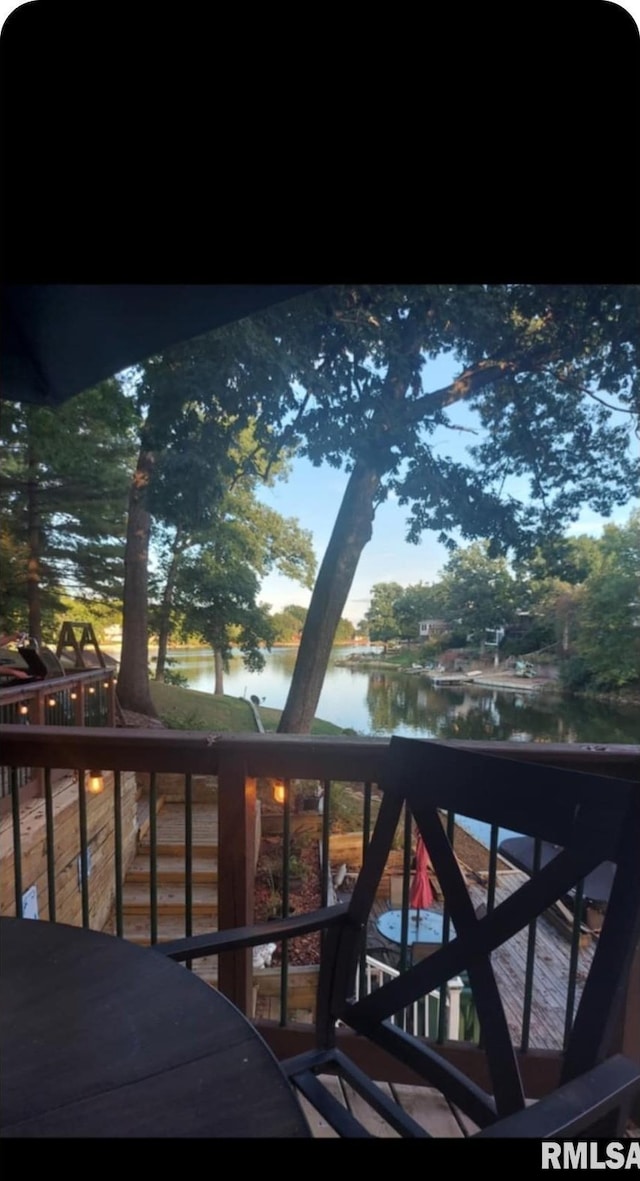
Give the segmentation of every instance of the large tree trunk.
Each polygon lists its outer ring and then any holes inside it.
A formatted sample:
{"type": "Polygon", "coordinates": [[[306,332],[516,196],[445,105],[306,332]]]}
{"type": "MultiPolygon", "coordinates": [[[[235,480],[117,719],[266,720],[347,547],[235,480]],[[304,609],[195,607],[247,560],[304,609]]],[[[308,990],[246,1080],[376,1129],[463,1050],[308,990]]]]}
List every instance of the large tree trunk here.
{"type": "Polygon", "coordinates": [[[158,636],[158,650],[155,673],[155,679],[164,682],[168,641],[170,631],[173,596],[177,574],[182,535],[180,528],[177,528],[173,543],[172,552],[160,609],[160,620],[158,636]]]}
{"type": "Polygon", "coordinates": [[[224,695],[224,667],[222,655],[219,649],[214,649],[214,656],[215,679],[214,688],[214,695],[224,695]]]}
{"type": "Polygon", "coordinates": [[[117,689],[119,702],[123,708],[153,717],[157,716],[150,696],[148,662],[148,559],[151,519],[146,507],[146,493],[154,462],[153,454],[142,448],[130,490],[125,555],[125,578],[124,582],[122,654],[117,689]]]}
{"type": "Polygon", "coordinates": [[[336,630],[352,585],[362,551],[371,538],[375,507],[375,496],[380,484],[380,475],[374,467],[364,462],[358,462],[351,475],[315,585],[304,628],[290,689],[278,728],[279,733],[308,733],[314,719],[336,630]]]}

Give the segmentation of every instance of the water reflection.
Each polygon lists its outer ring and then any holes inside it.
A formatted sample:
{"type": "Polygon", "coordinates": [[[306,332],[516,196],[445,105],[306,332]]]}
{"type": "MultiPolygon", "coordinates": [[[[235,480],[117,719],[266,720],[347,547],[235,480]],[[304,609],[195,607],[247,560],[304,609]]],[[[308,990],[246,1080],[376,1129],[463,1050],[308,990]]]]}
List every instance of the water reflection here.
{"type": "MultiPolygon", "coordinates": [[[[633,708],[577,698],[506,692],[487,688],[462,686],[436,689],[421,677],[392,670],[339,667],[332,661],[343,658],[350,649],[339,648],[335,650],[325,678],[317,715],[363,734],[385,736],[392,733],[446,739],[612,743],[633,743],[637,741],[637,714],[633,708]]],[[[297,653],[295,649],[273,649],[261,674],[248,674],[240,658],[233,658],[225,682],[225,693],[236,696],[257,695],[266,705],[280,710],[284,706],[297,653]]],[[[188,677],[190,688],[212,693],[214,675],[212,654],[204,648],[174,652],[175,670],[188,677]]]]}

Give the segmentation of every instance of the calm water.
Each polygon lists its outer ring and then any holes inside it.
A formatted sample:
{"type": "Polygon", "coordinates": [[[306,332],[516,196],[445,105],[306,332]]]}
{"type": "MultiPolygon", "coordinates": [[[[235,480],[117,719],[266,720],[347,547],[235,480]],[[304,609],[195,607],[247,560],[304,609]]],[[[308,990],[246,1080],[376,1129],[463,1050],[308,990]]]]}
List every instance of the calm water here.
{"type": "MultiPolygon", "coordinates": [[[[450,739],[612,743],[637,743],[640,728],[637,708],[559,696],[548,697],[526,692],[518,693],[468,686],[435,689],[423,678],[391,670],[344,668],[334,664],[352,651],[365,652],[363,648],[336,647],[333,651],[316,714],[321,718],[364,735],[388,736],[394,734],[417,737],[450,739]]],[[[266,707],[283,709],[298,650],[284,647],[268,654],[266,667],[261,674],[248,673],[239,657],[234,657],[224,683],[225,693],[237,697],[257,695],[266,707]]],[[[187,677],[190,688],[212,693],[214,682],[213,658],[209,649],[190,649],[172,652],[173,669],[187,677]]]]}
{"type": "MultiPolygon", "coordinates": [[[[543,696],[528,692],[516,693],[470,686],[435,689],[422,677],[391,670],[346,668],[334,664],[352,651],[365,652],[364,648],[337,647],[333,650],[317,711],[319,717],[364,735],[389,736],[393,734],[417,737],[447,739],[612,743],[637,743],[639,730],[637,709],[561,696],[543,696]]],[[[239,657],[234,657],[224,680],[225,693],[238,697],[257,695],[265,706],[281,710],[284,706],[297,654],[296,648],[273,649],[261,674],[248,673],[239,657]]],[[[173,670],[187,676],[190,688],[206,692],[214,691],[213,657],[209,649],[190,649],[172,652],[173,670]]],[[[479,821],[458,819],[485,844],[489,841],[489,828],[479,821]]],[[[498,839],[518,834],[501,828],[498,839]]]]}

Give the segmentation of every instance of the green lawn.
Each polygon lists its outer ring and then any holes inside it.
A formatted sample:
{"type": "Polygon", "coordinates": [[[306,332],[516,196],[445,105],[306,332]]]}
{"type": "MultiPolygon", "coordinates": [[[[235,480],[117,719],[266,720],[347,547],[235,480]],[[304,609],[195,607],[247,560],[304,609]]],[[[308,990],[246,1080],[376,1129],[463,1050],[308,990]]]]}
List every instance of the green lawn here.
{"type": "MultiPolygon", "coordinates": [[[[150,684],[152,700],[160,717],[168,727],[178,729],[236,733],[256,730],[254,716],[248,700],[227,695],[217,696],[204,692],[180,688],[152,680],[150,684]]],[[[281,715],[279,710],[261,707],[260,714],[266,731],[275,731],[281,715]]],[[[329,722],[316,719],[311,730],[313,734],[337,735],[345,732],[341,728],[329,722]]]]}

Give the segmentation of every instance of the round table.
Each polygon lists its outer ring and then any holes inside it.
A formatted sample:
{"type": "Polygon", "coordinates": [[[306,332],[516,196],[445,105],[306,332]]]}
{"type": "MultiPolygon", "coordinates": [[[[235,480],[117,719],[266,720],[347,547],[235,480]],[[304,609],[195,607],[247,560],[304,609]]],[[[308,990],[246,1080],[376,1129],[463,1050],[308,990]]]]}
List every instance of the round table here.
{"type": "MultiPolygon", "coordinates": [[[[443,915],[439,912],[425,909],[421,910],[408,909],[407,946],[417,943],[442,943],[443,933],[443,915]]],[[[387,910],[377,920],[377,928],[384,937],[398,944],[402,943],[402,910],[387,910]]],[[[455,937],[455,931],[450,921],[449,930],[450,939],[455,937]]]]}
{"type": "Polygon", "coordinates": [[[191,972],[157,952],[102,933],[50,922],[0,918],[0,1134],[5,1137],[310,1137],[310,1130],[277,1060],[255,1029],[233,1004],[191,972]]]}

